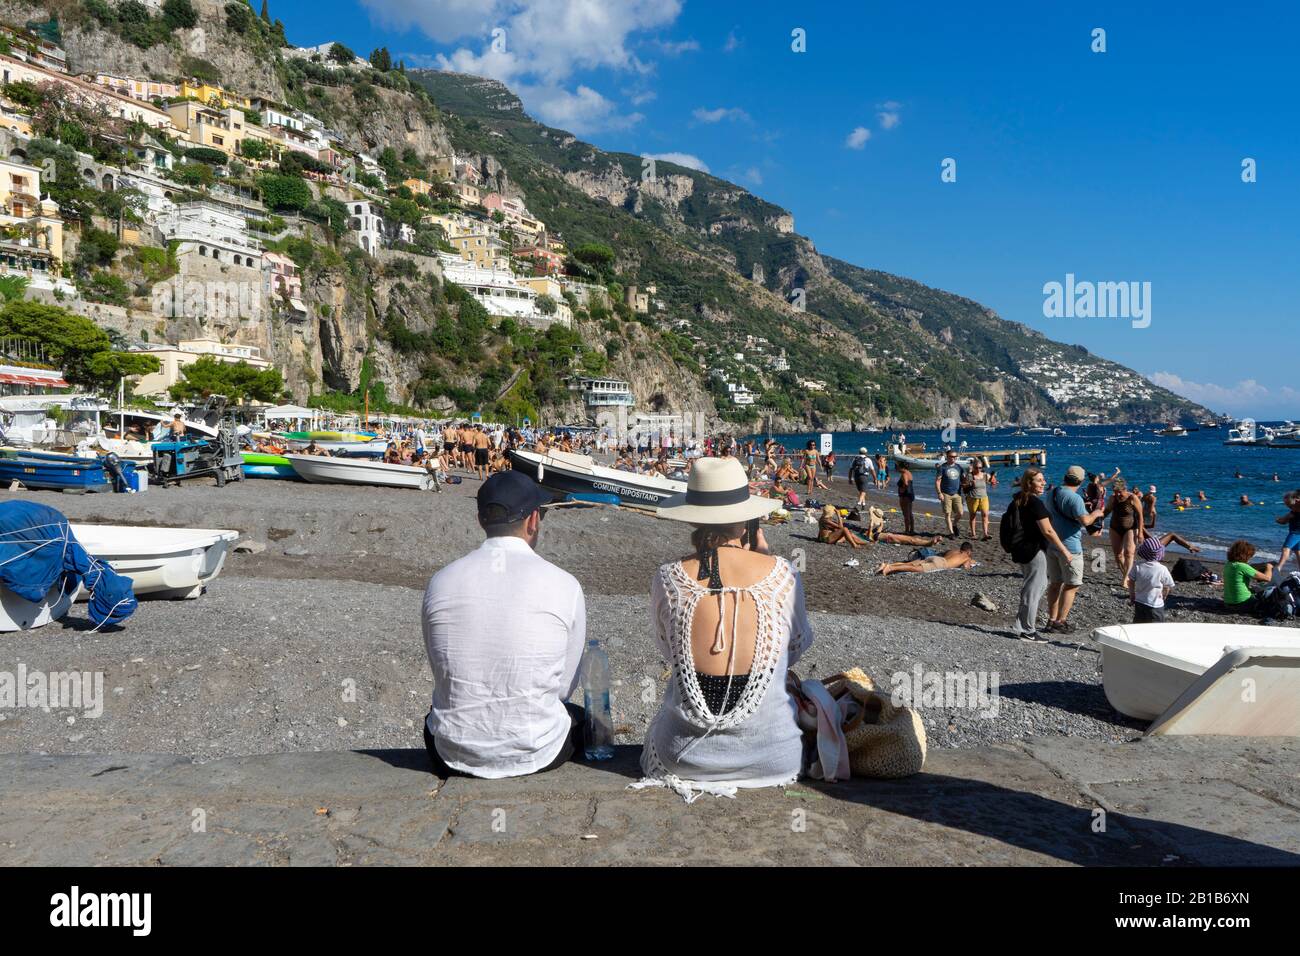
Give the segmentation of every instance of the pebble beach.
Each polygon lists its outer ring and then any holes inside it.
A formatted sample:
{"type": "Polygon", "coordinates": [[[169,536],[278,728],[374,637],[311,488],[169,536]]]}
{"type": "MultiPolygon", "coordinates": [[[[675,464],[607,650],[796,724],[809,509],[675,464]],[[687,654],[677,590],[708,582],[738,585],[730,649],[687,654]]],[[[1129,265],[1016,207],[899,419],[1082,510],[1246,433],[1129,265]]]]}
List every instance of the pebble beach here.
{"type": "MultiPolygon", "coordinates": [[[[80,522],[237,529],[241,536],[222,573],[198,600],[145,600],[122,628],[95,633],[77,606],[63,620],[34,631],[6,635],[8,668],[103,671],[105,703],[102,718],[19,708],[0,716],[0,751],[38,753],[172,752],[204,759],[263,753],[421,746],[420,723],[428,707],[431,679],[420,632],[420,597],[430,575],[481,542],[473,501],[479,483],[470,478],[439,493],[252,480],[217,489],[204,481],[138,495],[59,495],[24,491],[80,522]]],[[[872,574],[880,560],[904,560],[911,548],[877,543],[858,551],[817,543],[816,527],[798,520],[764,529],[774,550],[801,565],[816,641],[797,669],[804,678],[860,666],[883,688],[914,670],[997,675],[997,707],[920,707],[931,748],[966,748],[1029,737],[1060,736],[1115,741],[1137,737],[1144,726],[1113,711],[1102,692],[1099,655],[1087,637],[1092,628],[1132,619],[1117,572],[1089,573],[1072,615],[1077,631],[1046,644],[1027,644],[1008,635],[1019,589],[1019,572],[994,542],[975,542],[975,569],[884,578],[872,574]],[[994,602],[997,612],[971,605],[977,593],[994,602]]],[[[669,673],[649,633],[648,585],[655,568],[686,553],[686,529],[642,512],[603,506],[551,508],[540,542],[539,553],[577,576],[587,595],[589,635],[606,641],[615,680],[612,703],[619,744],[639,744],[669,673]]],[[[1216,611],[1217,587],[1181,584],[1170,602],[1170,620],[1233,620],[1216,611]]],[[[854,499],[846,483],[837,480],[829,499],[846,506],[854,499]]],[[[918,511],[918,532],[938,530],[938,520],[918,511]]],[[[892,513],[888,527],[901,531],[901,518],[892,513]]]]}

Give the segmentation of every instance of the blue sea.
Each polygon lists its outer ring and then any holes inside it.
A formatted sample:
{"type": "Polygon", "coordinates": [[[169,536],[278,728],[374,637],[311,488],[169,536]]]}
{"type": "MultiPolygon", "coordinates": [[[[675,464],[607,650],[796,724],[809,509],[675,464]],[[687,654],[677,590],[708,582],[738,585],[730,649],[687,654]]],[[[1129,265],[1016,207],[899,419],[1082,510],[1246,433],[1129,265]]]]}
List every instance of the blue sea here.
{"type": "MultiPolygon", "coordinates": [[[[959,430],[955,446],[966,441],[969,451],[1040,447],[1047,452],[1046,476],[1051,483],[1059,483],[1067,468],[1074,464],[1110,475],[1117,466],[1131,487],[1157,486],[1159,530],[1177,532],[1203,548],[1207,556],[1222,557],[1227,545],[1240,537],[1254,542],[1263,558],[1277,555],[1287,530],[1274,521],[1287,510],[1281,499],[1286,490],[1300,488],[1300,449],[1224,445],[1228,428],[1192,430],[1186,437],[1163,437],[1155,435],[1161,424],[1101,426],[1064,426],[1065,438],[1038,433],[1012,437],[1013,428],[985,432],[959,430]],[[1198,491],[1205,491],[1209,501],[1180,513],[1169,503],[1175,492],[1196,499],[1198,491]],[[1259,504],[1247,507],[1238,503],[1243,493],[1259,504]]],[[[837,475],[845,476],[851,459],[862,446],[873,454],[886,452],[891,433],[834,433],[837,475]]],[[[993,514],[1000,515],[1014,491],[1013,482],[1020,469],[996,468],[1000,484],[991,490],[993,514]]],[[[928,451],[946,446],[937,430],[906,430],[908,444],[924,442],[928,451]]],[[[808,440],[818,440],[817,433],[772,436],[792,451],[803,448],[808,440]]],[[[933,481],[916,474],[917,501],[934,500],[933,481]]],[[[894,469],[891,461],[891,492],[894,469]]]]}

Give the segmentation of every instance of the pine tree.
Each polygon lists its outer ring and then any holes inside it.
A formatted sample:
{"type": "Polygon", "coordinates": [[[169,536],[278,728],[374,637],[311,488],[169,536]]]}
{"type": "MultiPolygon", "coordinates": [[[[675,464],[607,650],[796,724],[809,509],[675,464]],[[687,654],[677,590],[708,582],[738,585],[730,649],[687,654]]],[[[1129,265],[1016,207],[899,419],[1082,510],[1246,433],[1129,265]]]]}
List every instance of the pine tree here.
{"type": "Polygon", "coordinates": [[[270,23],[268,3],[268,0],[262,0],[260,17],[263,22],[270,23]]]}

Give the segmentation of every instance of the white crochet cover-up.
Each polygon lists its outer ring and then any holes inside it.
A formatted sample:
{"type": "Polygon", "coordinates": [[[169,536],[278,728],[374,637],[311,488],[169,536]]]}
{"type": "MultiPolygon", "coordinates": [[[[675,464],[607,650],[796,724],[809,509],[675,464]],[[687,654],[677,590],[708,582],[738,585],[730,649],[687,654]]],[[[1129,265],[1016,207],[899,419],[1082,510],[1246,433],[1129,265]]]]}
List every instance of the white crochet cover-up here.
{"type": "Polygon", "coordinates": [[[666,787],[680,794],[689,804],[702,793],[734,797],[737,789],[787,785],[798,779],[803,750],[796,703],[786,689],[786,673],[812,643],[812,631],[806,615],[802,583],[790,562],[778,556],[772,569],[762,580],[745,588],[729,587],[714,592],[687,574],[680,561],[660,566],[651,583],[652,617],[656,642],[673,669],[664,698],[646,734],[641,763],[644,779],[632,787],[666,787]],[[719,601],[720,620],[714,649],[728,652],[728,674],[734,673],[735,633],[742,593],[756,606],[757,632],[752,663],[746,685],[730,710],[719,716],[710,712],[697,678],[691,643],[692,621],[701,600],[719,601]],[[730,622],[730,638],[723,632],[730,622]]]}

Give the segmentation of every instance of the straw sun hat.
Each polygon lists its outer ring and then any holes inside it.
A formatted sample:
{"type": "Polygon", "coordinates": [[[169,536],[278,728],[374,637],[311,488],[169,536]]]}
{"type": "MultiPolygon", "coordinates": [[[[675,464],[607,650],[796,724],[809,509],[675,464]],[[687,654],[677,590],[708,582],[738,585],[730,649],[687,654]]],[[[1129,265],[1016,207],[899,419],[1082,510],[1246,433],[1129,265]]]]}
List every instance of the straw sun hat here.
{"type": "Polygon", "coordinates": [[[657,509],[658,516],[698,525],[724,525],[743,522],[766,516],[780,507],[780,500],[751,496],[745,470],[735,458],[699,458],[693,465],[685,494],[665,499],[657,509]]]}

